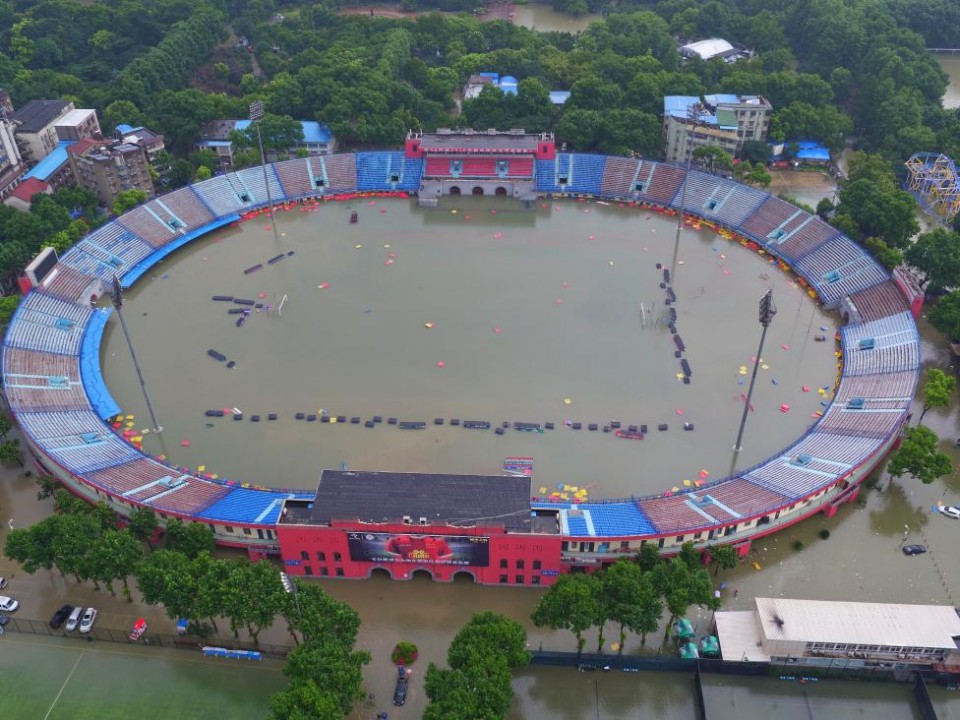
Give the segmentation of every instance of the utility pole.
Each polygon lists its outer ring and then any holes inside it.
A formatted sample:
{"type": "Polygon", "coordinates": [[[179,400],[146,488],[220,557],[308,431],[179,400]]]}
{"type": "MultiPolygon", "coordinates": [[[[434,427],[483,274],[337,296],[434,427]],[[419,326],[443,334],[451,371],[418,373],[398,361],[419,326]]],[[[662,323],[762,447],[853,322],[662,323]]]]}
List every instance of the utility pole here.
{"type": "Polygon", "coordinates": [[[685,210],[686,196],[692,162],[693,142],[702,109],[702,105],[698,102],[689,106],[687,110],[688,119],[693,127],[686,140],[685,144],[688,150],[686,170],[678,215],[677,228],[671,268],[671,279],[675,277],[678,257],[680,237],[685,210]]]}
{"type": "Polygon", "coordinates": [[[154,432],[160,433],[163,429],[157,421],[151,401],[133,344],[126,325],[122,311],[123,300],[121,284],[118,277],[114,274],[112,282],[112,301],[119,317],[123,333],[127,343],[153,425],[154,432]]]}

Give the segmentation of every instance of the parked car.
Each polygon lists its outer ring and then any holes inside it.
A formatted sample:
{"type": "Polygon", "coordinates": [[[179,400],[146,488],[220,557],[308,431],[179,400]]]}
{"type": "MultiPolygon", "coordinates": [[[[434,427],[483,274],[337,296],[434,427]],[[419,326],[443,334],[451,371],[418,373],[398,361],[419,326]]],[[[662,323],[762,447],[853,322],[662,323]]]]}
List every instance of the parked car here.
{"type": "Polygon", "coordinates": [[[401,706],[405,704],[407,692],[407,678],[404,667],[400,666],[398,669],[398,674],[393,701],[395,706],[401,706]]]}
{"type": "Polygon", "coordinates": [[[73,609],[68,618],[65,625],[65,631],[72,632],[77,628],[84,610],[81,606],[78,606],[73,609]]]}
{"type": "Polygon", "coordinates": [[[9,612],[13,612],[17,610],[19,606],[19,602],[16,600],[7,596],[0,596],[0,611],[9,612]]]}
{"type": "Polygon", "coordinates": [[[54,614],[49,622],[50,627],[54,629],[60,628],[67,620],[74,610],[74,606],[69,605],[65,605],[58,609],[54,614]]]}
{"type": "Polygon", "coordinates": [[[925,545],[913,544],[903,546],[902,550],[903,554],[910,556],[915,555],[924,554],[927,550],[925,545]]]}
{"type": "Polygon", "coordinates": [[[7,581],[5,577],[1,576],[0,577],[0,590],[4,589],[7,585],[7,581]]]}
{"type": "Polygon", "coordinates": [[[79,629],[81,633],[87,633],[91,631],[97,616],[98,612],[95,608],[89,607],[84,612],[79,625],[79,629]]]}
{"type": "Polygon", "coordinates": [[[945,515],[954,519],[960,519],[960,507],[952,506],[940,506],[939,509],[941,513],[945,515]]]}

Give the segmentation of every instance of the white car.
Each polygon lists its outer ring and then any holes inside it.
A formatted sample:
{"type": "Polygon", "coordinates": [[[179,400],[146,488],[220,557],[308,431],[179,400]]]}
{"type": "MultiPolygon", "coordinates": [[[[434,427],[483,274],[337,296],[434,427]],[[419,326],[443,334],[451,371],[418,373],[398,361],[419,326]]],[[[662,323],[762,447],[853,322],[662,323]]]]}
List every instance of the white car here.
{"type": "Polygon", "coordinates": [[[952,506],[940,506],[939,511],[943,514],[954,519],[960,519],[960,507],[952,506]]]}
{"type": "Polygon", "coordinates": [[[83,612],[83,608],[80,606],[76,606],[70,614],[64,626],[65,630],[69,632],[76,630],[83,612]]]}
{"type": "Polygon", "coordinates": [[[84,612],[79,625],[79,629],[81,633],[87,633],[91,631],[97,616],[98,612],[95,608],[89,607],[84,612]]]}
{"type": "Polygon", "coordinates": [[[5,596],[0,596],[0,611],[9,612],[13,612],[17,610],[19,606],[19,602],[12,598],[5,596]]]}

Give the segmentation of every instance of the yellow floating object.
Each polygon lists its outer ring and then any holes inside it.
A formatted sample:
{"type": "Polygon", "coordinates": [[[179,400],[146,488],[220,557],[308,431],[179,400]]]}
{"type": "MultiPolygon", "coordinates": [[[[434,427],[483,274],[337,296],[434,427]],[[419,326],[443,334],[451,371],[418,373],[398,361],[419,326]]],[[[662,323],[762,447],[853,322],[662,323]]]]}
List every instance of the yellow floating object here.
{"type": "Polygon", "coordinates": [[[739,375],[744,376],[748,374],[747,370],[745,369],[740,369],[738,372],[739,375]]]}
{"type": "Polygon", "coordinates": [[[609,266],[613,267],[615,263],[611,260],[610,262],[609,260],[609,266]]]}
{"type": "Polygon", "coordinates": [[[135,436],[131,438],[130,438],[132,442],[140,442],[144,439],[143,438],[142,436],[135,436]]]}
{"type": "Polygon", "coordinates": [[[329,419],[329,423],[331,424],[335,424],[337,421],[337,417],[335,416],[331,416],[329,419]]]}
{"type": "Polygon", "coordinates": [[[692,485],[691,481],[687,479],[686,479],[684,480],[683,481],[683,485],[688,487],[692,485]]]}
{"type": "Polygon", "coordinates": [[[355,244],[355,249],[360,249],[362,248],[362,244],[355,244]]]}
{"type": "Polygon", "coordinates": [[[545,487],[540,487],[539,490],[539,494],[541,494],[542,495],[547,493],[547,488],[545,487]]]}
{"type": "Polygon", "coordinates": [[[566,405],[568,405],[572,404],[572,399],[568,397],[567,397],[563,399],[563,403],[566,405]]]}
{"type": "Polygon", "coordinates": [[[677,372],[676,377],[678,380],[682,380],[684,376],[684,374],[682,373],[678,373],[677,372]]]}
{"type": "Polygon", "coordinates": [[[451,214],[457,214],[457,210],[456,209],[452,209],[451,212],[451,214]]]}
{"type": "Polygon", "coordinates": [[[391,248],[391,246],[388,242],[387,244],[384,244],[383,247],[387,249],[391,248]]]}
{"type": "Polygon", "coordinates": [[[432,329],[434,327],[434,323],[432,322],[426,322],[425,324],[424,322],[424,327],[428,329],[432,329]]]}
{"type": "Polygon", "coordinates": [[[206,470],[206,466],[204,465],[199,465],[197,469],[198,472],[203,472],[206,470]]]}
{"type": "Polygon", "coordinates": [[[569,490],[572,492],[577,493],[579,492],[579,488],[576,486],[570,486],[569,490]]]}
{"type": "Polygon", "coordinates": [[[671,490],[673,492],[677,492],[681,489],[677,486],[673,486],[671,490]]]}
{"type": "Polygon", "coordinates": [[[767,364],[762,364],[761,367],[761,369],[766,370],[768,370],[770,366],[767,364]]]}
{"type": "Polygon", "coordinates": [[[566,500],[570,497],[569,496],[567,493],[561,493],[560,496],[561,499],[566,500]]]}
{"type": "Polygon", "coordinates": [[[128,420],[133,420],[135,416],[133,415],[126,415],[125,419],[128,420]]]}
{"type": "Polygon", "coordinates": [[[761,570],[762,568],[760,564],[757,562],[755,561],[752,563],[755,570],[761,570]]]}
{"type": "Polygon", "coordinates": [[[684,265],[685,263],[685,261],[681,260],[679,262],[678,260],[678,265],[684,265]]]}

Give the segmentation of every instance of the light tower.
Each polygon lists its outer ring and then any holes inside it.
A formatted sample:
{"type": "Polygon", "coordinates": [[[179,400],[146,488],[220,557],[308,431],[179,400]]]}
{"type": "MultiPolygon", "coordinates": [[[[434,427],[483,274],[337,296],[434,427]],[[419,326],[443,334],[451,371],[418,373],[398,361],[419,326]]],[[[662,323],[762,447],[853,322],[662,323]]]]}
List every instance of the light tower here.
{"type": "Polygon", "coordinates": [[[251,103],[249,107],[249,116],[251,121],[257,126],[258,145],[261,156],[261,161],[267,197],[272,230],[276,241],[279,242],[278,231],[276,225],[276,219],[271,194],[266,161],[262,140],[262,136],[260,122],[264,114],[263,102],[258,100],[251,103]]]}
{"type": "Polygon", "coordinates": [[[762,355],[767,330],[777,310],[773,302],[772,288],[761,297],[759,304],[759,321],[762,326],[762,330],[759,347],[755,357],[753,371],[747,395],[737,438],[734,448],[734,453],[739,453],[742,449],[742,439],[749,410],[758,370],[762,355]]]}
{"type": "Polygon", "coordinates": [[[163,429],[157,421],[151,401],[133,344],[126,325],[122,311],[123,300],[121,284],[118,277],[114,275],[112,281],[112,301],[118,315],[124,336],[128,345],[133,362],[153,425],[154,432],[160,433],[163,429]]]}

